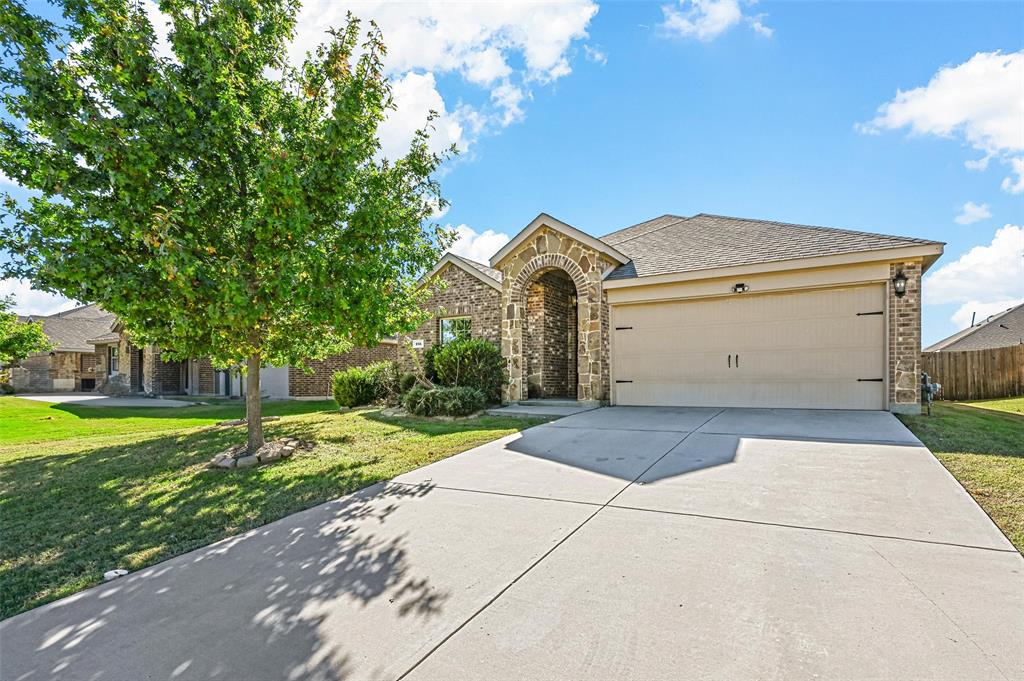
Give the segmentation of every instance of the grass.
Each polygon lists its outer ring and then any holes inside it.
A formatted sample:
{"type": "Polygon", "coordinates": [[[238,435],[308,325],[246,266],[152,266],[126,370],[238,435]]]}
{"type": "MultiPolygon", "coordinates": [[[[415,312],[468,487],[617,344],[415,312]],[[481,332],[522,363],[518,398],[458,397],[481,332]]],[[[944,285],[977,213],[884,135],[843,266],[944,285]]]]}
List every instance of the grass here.
{"type": "Polygon", "coordinates": [[[244,438],[244,429],[210,427],[218,421],[243,416],[244,405],[234,403],[173,409],[73,407],[0,396],[0,515],[3,519],[3,539],[0,543],[0,617],[7,617],[101,582],[103,572],[118,566],[133,571],[239,533],[532,425],[537,421],[490,417],[454,422],[384,418],[372,409],[339,414],[330,402],[282,402],[265,404],[265,413],[284,417],[265,426],[268,440],[288,435],[317,442],[315,449],[265,467],[227,471],[206,468],[211,456],[244,438]]]}
{"type": "Polygon", "coordinates": [[[900,416],[902,420],[929,448],[942,463],[963,485],[1008,537],[1017,549],[1024,553],[1024,397],[959,403],[935,402],[932,416],[900,416]]]}

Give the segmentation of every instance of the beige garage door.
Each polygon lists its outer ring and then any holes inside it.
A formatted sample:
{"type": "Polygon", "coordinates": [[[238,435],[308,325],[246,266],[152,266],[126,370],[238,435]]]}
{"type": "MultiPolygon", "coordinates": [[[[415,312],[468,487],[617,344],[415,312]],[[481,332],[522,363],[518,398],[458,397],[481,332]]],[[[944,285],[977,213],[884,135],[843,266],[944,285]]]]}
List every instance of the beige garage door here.
{"type": "Polygon", "coordinates": [[[685,301],[618,305],[612,307],[612,367],[616,403],[626,405],[726,406],[843,409],[884,409],[884,287],[880,285],[776,294],[750,294],[685,301]]]}

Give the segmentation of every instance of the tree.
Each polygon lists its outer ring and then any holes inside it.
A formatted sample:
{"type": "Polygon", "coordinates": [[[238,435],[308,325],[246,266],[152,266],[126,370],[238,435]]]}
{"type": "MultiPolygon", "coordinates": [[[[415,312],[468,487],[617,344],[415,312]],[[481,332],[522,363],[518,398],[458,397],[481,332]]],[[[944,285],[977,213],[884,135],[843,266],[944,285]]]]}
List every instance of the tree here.
{"type": "Polygon", "coordinates": [[[34,353],[47,351],[53,347],[44,332],[40,322],[23,322],[18,320],[18,315],[9,311],[13,306],[12,298],[0,298],[0,365],[12,364],[34,353]]]}
{"type": "Polygon", "coordinates": [[[8,65],[0,70],[0,99],[10,116],[0,119],[0,171],[39,194],[24,204],[5,196],[0,245],[14,256],[2,274],[31,279],[36,287],[99,303],[118,317],[135,344],[153,343],[178,358],[210,356],[217,366],[246,366],[249,451],[262,446],[259,367],[268,364],[298,364],[415,328],[421,317],[416,279],[434,261],[453,236],[430,219],[445,203],[433,174],[453,149],[437,155],[429,150],[427,128],[417,133],[403,159],[382,159],[376,130],[393,103],[381,60],[386,48],[374,24],[360,43],[360,23],[352,17],[294,68],[285,58],[299,4],[294,0],[159,0],[159,9],[169,17],[170,56],[161,56],[154,30],[139,3],[128,0],[58,0],[65,20],[61,26],[31,14],[20,0],[5,0],[0,6],[0,40],[8,65]]]}

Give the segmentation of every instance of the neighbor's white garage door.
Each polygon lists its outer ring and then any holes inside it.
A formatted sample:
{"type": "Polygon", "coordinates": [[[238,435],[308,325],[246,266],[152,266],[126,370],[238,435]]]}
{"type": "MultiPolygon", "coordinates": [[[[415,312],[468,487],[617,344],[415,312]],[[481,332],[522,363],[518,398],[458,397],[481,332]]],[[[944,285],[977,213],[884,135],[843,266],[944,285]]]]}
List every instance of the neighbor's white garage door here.
{"type": "Polygon", "coordinates": [[[885,326],[883,285],[776,294],[744,294],[727,297],[681,301],[617,305],[612,307],[612,367],[616,405],[643,405],[766,407],[841,409],[884,409],[885,326]]]}

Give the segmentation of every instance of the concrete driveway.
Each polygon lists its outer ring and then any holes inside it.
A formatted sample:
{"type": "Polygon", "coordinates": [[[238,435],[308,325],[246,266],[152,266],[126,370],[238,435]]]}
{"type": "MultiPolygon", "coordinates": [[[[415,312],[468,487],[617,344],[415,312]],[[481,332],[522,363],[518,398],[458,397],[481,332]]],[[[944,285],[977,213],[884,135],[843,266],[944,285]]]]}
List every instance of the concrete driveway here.
{"type": "Polygon", "coordinates": [[[135,396],[114,397],[97,393],[56,393],[52,394],[22,393],[15,397],[41,402],[93,407],[131,407],[170,408],[192,406],[194,402],[162,398],[151,398],[135,396]]]}
{"type": "Polygon", "coordinates": [[[486,445],[248,533],[0,623],[0,675],[4,680],[281,679],[787,679],[1024,679],[1024,561],[978,506],[895,418],[879,412],[609,408],[578,414],[486,445]]]}

